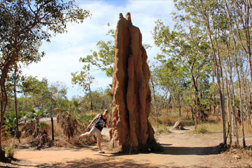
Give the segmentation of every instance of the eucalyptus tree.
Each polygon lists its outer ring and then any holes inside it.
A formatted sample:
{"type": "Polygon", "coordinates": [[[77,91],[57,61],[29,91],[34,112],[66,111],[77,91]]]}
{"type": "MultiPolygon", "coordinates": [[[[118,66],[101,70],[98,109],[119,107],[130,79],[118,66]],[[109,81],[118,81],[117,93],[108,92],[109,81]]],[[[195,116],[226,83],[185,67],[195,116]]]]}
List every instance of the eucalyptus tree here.
{"type": "Polygon", "coordinates": [[[201,108],[200,100],[202,97],[202,92],[203,88],[201,89],[198,81],[202,79],[208,79],[209,77],[208,75],[211,69],[209,65],[209,46],[206,42],[206,36],[199,27],[199,23],[190,24],[191,20],[190,15],[185,17],[178,14],[173,13],[174,19],[177,23],[174,27],[174,31],[170,31],[169,27],[164,25],[162,21],[158,20],[154,29],[153,38],[154,36],[155,44],[160,48],[162,52],[172,58],[176,58],[189,72],[190,76],[186,76],[192,80],[194,90],[195,100],[195,104],[198,109],[199,114],[203,120],[204,117],[204,112],[201,108]]]}
{"type": "Polygon", "coordinates": [[[8,91],[12,92],[13,90],[14,94],[13,96],[14,98],[14,110],[12,111],[15,111],[16,119],[16,136],[19,140],[20,135],[21,135],[18,128],[18,104],[17,93],[21,93],[21,91],[18,91],[17,88],[21,83],[19,82],[22,82],[23,76],[20,74],[22,74],[21,67],[20,65],[14,64],[11,69],[11,71],[8,75],[7,82],[6,80],[7,85],[7,89],[9,84],[10,88],[10,90],[8,91]]]}
{"type": "Polygon", "coordinates": [[[185,75],[187,70],[186,69],[183,65],[182,66],[178,60],[179,59],[172,58],[168,59],[165,55],[159,55],[155,58],[162,64],[154,69],[155,75],[158,81],[158,85],[164,90],[168,90],[170,96],[173,97],[175,101],[177,101],[178,106],[179,110],[179,116],[181,116],[181,99],[183,99],[183,92],[185,91],[186,85],[187,80],[185,75]]]}
{"type": "MultiPolygon", "coordinates": [[[[216,78],[219,93],[221,109],[222,119],[223,135],[224,145],[226,145],[225,113],[224,104],[224,78],[223,67],[228,66],[227,70],[229,78],[226,82],[230,83],[231,88],[230,89],[231,95],[230,96],[232,104],[231,108],[234,119],[236,110],[234,106],[235,102],[235,94],[233,86],[233,70],[235,70],[237,77],[239,101],[240,102],[239,109],[241,116],[241,121],[243,144],[244,148],[246,146],[245,142],[244,125],[243,108],[247,106],[245,102],[246,100],[243,95],[251,91],[245,91],[242,87],[242,77],[244,77],[244,66],[241,64],[249,65],[250,71],[250,83],[252,82],[251,53],[251,2],[239,0],[235,1],[229,0],[222,1],[204,0],[194,0],[190,1],[182,0],[175,0],[175,5],[179,11],[185,11],[186,15],[192,18],[192,23],[200,23],[201,27],[207,34],[207,40],[211,48],[211,57],[216,78]],[[243,55],[247,55],[247,59],[244,59],[243,55]],[[231,69],[233,65],[236,69],[231,69]]],[[[235,125],[237,144],[239,144],[237,127],[235,125]]]]}
{"type": "MultiPolygon", "coordinates": [[[[10,1],[6,0],[2,0],[0,3],[0,42],[1,54],[0,52],[1,60],[1,75],[0,79],[1,93],[1,120],[0,129],[3,122],[3,118],[6,108],[7,100],[7,96],[5,88],[5,83],[10,66],[16,62],[20,61],[35,62],[40,60],[44,53],[39,53],[38,48],[42,41],[49,41],[52,34],[54,35],[66,32],[66,26],[68,22],[74,22],[79,23],[83,21],[84,19],[90,15],[88,11],[81,9],[75,5],[73,1],[48,0],[44,1],[32,0],[16,0],[10,1]],[[37,54],[30,54],[35,53],[37,54]]],[[[0,141],[0,147],[1,145],[1,139],[0,141]]]]}
{"type": "Polygon", "coordinates": [[[226,135],[225,118],[224,97],[223,88],[224,90],[224,85],[222,69],[222,57],[220,54],[220,50],[219,41],[220,35],[219,31],[221,27],[220,26],[218,21],[220,12],[220,6],[224,5],[223,4],[222,2],[220,5],[221,0],[220,2],[208,0],[194,0],[190,1],[184,0],[175,0],[175,5],[178,11],[184,11],[185,13],[185,20],[187,17],[191,18],[190,23],[196,24],[200,25],[202,30],[204,30],[207,35],[207,43],[208,41],[211,48],[210,53],[210,54],[213,65],[213,69],[215,70],[220,100],[221,113],[222,117],[223,140],[224,145],[226,145],[226,135]]]}
{"type": "MultiPolygon", "coordinates": [[[[235,26],[231,27],[232,25],[229,24],[230,28],[231,29],[235,28],[234,29],[234,33],[239,44],[243,50],[244,52],[245,53],[241,55],[247,55],[246,61],[249,66],[250,72],[250,83],[252,83],[252,66],[251,57],[252,51],[251,46],[252,42],[251,37],[252,16],[251,14],[252,10],[250,1],[232,1],[227,3],[226,4],[226,8],[229,13],[233,8],[233,12],[236,14],[234,18],[233,16],[234,24],[235,26]]],[[[240,120],[241,118],[242,134],[242,142],[244,148],[246,145],[245,141],[244,124],[244,116],[242,106],[242,98],[241,87],[240,78],[239,80],[239,85],[240,105],[241,115],[240,120]]],[[[250,85],[249,107],[250,105],[251,107],[252,84],[250,84],[250,85]]],[[[247,119],[250,119],[251,108],[248,113],[248,110],[247,113],[247,119]]],[[[242,70],[242,66],[240,63],[240,71],[242,74],[243,68],[242,70]]],[[[230,18],[231,14],[227,13],[229,18],[229,22],[231,22],[230,18]]],[[[238,68],[239,67],[236,67],[237,75],[239,75],[238,68]]],[[[234,56],[238,57],[238,53],[234,56]]],[[[236,58],[236,62],[238,59],[240,58],[236,58]]],[[[251,128],[252,130],[252,126],[251,124],[251,128]]],[[[245,94],[246,92],[242,93],[245,94]]]]}
{"type": "Polygon", "coordinates": [[[90,109],[93,110],[93,103],[92,98],[91,85],[94,81],[95,78],[89,73],[91,72],[85,71],[81,71],[79,72],[71,73],[72,77],[72,84],[75,85],[79,85],[80,88],[84,90],[83,91],[89,94],[90,102],[90,109]]]}
{"type": "Polygon", "coordinates": [[[35,108],[36,107],[50,108],[52,104],[52,93],[49,91],[48,82],[46,78],[43,78],[41,81],[37,79],[37,77],[28,76],[26,79],[27,80],[24,80],[22,88],[23,92],[28,95],[31,96],[34,103],[33,102],[35,108]]]}
{"type": "Polygon", "coordinates": [[[59,108],[61,106],[61,102],[63,101],[67,101],[68,100],[67,95],[67,89],[68,89],[64,83],[62,82],[56,81],[58,82],[53,83],[49,86],[49,90],[52,94],[53,105],[52,108],[59,108]]]}

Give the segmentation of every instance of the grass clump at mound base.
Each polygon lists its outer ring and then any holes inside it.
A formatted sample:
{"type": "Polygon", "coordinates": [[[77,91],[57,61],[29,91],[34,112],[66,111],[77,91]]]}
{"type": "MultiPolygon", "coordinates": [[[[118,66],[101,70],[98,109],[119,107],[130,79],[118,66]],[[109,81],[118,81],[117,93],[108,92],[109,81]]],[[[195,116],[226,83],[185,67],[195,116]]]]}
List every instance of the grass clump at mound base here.
{"type": "Polygon", "coordinates": [[[160,143],[159,143],[154,139],[152,140],[146,145],[144,147],[142,151],[143,152],[154,153],[163,152],[163,149],[160,143]]]}

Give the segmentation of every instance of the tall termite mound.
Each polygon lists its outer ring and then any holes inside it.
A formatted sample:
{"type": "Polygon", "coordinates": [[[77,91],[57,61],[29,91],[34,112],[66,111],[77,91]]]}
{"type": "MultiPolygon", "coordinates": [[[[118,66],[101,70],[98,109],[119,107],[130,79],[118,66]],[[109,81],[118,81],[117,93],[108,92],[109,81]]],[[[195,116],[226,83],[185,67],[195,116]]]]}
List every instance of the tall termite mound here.
{"type": "Polygon", "coordinates": [[[126,13],[126,20],[120,12],[115,35],[115,58],[112,93],[113,95],[113,103],[112,120],[113,124],[117,125],[117,129],[112,129],[110,132],[110,146],[115,147],[121,147],[124,152],[128,151],[134,153],[145,151],[149,144],[153,142],[154,138],[154,131],[148,119],[151,108],[151,94],[149,84],[150,73],[147,61],[147,55],[142,43],[142,35],[139,29],[132,25],[130,13],[126,13]]]}

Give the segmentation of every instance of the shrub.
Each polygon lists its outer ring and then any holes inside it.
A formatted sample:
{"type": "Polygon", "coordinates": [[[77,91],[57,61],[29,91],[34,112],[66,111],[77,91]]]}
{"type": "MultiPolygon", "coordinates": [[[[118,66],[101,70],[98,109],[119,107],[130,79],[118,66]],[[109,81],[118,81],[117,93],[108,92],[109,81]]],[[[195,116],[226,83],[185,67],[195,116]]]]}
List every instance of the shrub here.
{"type": "Polygon", "coordinates": [[[14,140],[12,140],[12,141],[9,145],[5,147],[6,156],[9,158],[14,158],[15,149],[14,140]]]}
{"type": "Polygon", "coordinates": [[[80,120],[83,125],[86,126],[90,123],[90,121],[94,120],[93,119],[97,114],[92,113],[90,114],[84,114],[80,116],[80,120]]]}

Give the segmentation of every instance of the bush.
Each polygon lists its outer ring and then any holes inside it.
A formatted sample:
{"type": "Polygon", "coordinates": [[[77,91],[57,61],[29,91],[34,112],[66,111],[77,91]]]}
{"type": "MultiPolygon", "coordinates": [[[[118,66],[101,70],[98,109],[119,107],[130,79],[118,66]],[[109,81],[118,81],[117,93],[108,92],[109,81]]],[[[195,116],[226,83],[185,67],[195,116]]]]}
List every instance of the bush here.
{"type": "Polygon", "coordinates": [[[97,114],[92,113],[90,114],[82,114],[80,117],[80,122],[85,126],[87,126],[94,118],[97,114]]]}
{"type": "Polygon", "coordinates": [[[13,141],[9,144],[10,145],[5,147],[6,156],[9,158],[14,158],[15,149],[14,140],[11,140],[13,141]]]}

